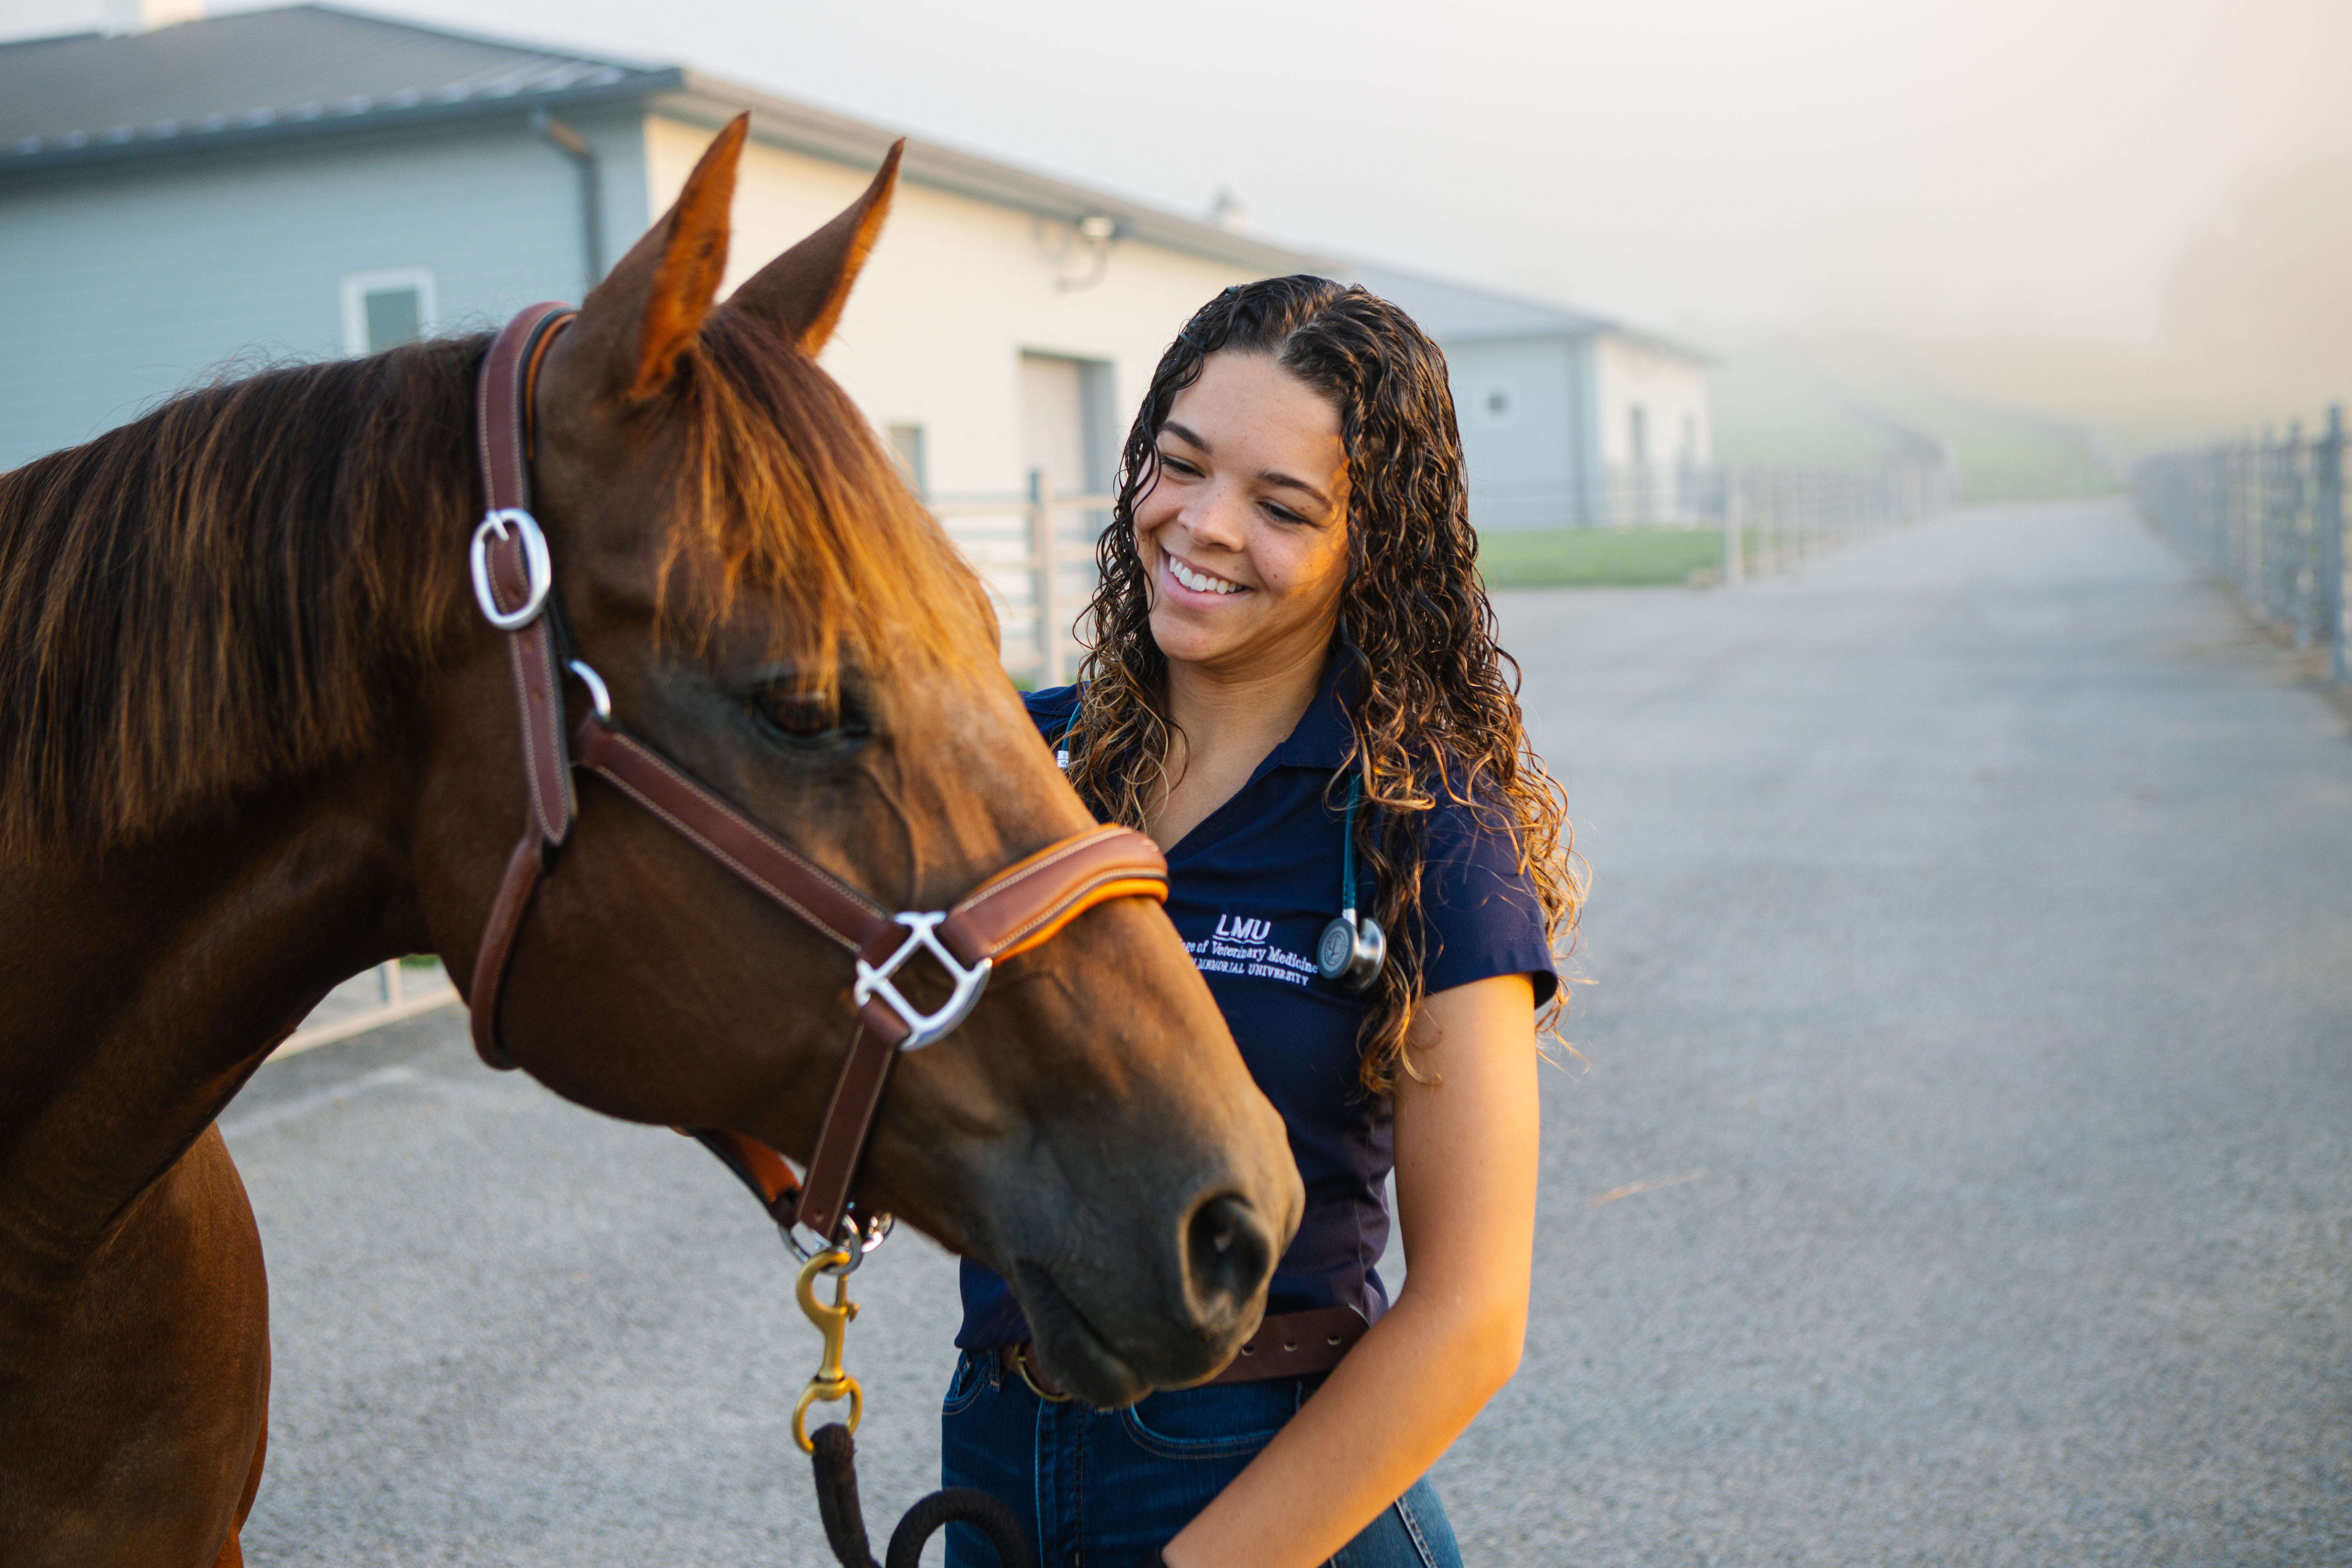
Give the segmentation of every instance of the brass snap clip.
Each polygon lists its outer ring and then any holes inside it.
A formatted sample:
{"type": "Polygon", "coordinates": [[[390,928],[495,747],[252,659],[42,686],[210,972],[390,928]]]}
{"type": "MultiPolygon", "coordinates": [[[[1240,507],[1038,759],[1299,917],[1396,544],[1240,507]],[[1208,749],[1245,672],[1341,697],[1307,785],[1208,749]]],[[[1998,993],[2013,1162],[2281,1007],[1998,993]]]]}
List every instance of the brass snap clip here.
{"type": "Polygon", "coordinates": [[[806,1415],[813,1404],[848,1401],[847,1428],[854,1434],[862,1416],[862,1388],[842,1367],[846,1328],[859,1308],[846,1298],[847,1276],[857,1257],[848,1247],[838,1247],[812,1256],[799,1273],[795,1293],[803,1313],[824,1338],[821,1365],[801,1394],[793,1414],[792,1435],[803,1453],[814,1453],[814,1442],[806,1431],[806,1415]],[[814,1289],[819,1274],[832,1274],[835,1287],[834,1302],[829,1306],[818,1301],[814,1289]]]}

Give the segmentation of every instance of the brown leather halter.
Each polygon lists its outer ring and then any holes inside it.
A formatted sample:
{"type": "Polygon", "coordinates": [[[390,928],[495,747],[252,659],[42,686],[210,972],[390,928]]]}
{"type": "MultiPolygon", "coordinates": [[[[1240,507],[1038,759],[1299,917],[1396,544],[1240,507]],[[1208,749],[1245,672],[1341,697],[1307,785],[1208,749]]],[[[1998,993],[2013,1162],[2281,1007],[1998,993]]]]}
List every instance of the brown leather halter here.
{"type": "MultiPolygon", "coordinates": [[[[726,1129],[694,1131],[766,1204],[789,1239],[797,1222],[826,1244],[836,1240],[852,1206],[849,1191],[896,1058],[934,1042],[959,1025],[978,1002],[994,965],[1047,942],[1088,908],[1120,897],[1167,898],[1166,861],[1149,837],[1124,827],[1100,826],[1059,841],[1001,871],[945,910],[892,913],[802,856],[658,752],[617,725],[603,682],[584,663],[571,661],[593,702],[566,746],[551,563],[545,537],[529,510],[530,395],[541,357],[572,314],[569,307],[545,302],[522,310],[493,341],[478,380],[477,417],[487,509],[471,543],[472,579],[485,616],[508,636],[530,807],[482,937],[468,988],[473,1037],[481,1058],[493,1068],[513,1068],[499,1038],[498,1008],[515,937],[574,821],[573,766],[597,775],[855,959],[855,1027],[803,1184],[774,1150],[726,1129]],[[950,1000],[928,1015],[906,999],[892,978],[918,952],[929,952],[954,984],[950,1000]]],[[[879,1216],[865,1227],[870,1246],[879,1216]]]]}

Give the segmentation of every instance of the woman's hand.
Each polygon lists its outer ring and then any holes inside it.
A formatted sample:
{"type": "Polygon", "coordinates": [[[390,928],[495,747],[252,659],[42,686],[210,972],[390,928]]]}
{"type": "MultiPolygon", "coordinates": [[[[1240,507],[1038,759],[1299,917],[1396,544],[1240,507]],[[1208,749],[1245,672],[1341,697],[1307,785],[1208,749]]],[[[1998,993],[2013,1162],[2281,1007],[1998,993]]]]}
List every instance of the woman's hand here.
{"type": "Polygon", "coordinates": [[[1168,1568],[1303,1568],[1326,1562],[1418,1479],[1516,1371],[1523,1346],[1529,1293],[1539,1128],[1531,984],[1526,975],[1505,975],[1445,991],[1423,1001],[1408,1038],[1410,1056],[1428,1082],[1400,1077],[1395,1092],[1396,1194],[1408,1277],[1394,1304],[1276,1439],[1163,1552],[1168,1568]]]}

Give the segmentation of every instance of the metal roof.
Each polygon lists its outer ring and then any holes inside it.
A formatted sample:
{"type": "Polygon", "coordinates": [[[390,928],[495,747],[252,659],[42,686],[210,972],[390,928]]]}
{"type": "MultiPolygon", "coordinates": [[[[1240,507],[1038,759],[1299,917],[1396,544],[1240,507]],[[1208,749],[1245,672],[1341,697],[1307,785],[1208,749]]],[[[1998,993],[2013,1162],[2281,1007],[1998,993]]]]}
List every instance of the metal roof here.
{"type": "MultiPolygon", "coordinates": [[[[909,138],[901,166],[902,179],[1049,217],[1071,221],[1096,216],[1112,218],[1117,235],[1273,275],[1303,272],[1334,275],[1344,265],[1328,257],[1288,247],[1166,211],[1139,200],[1045,176],[932,142],[909,138]]],[[[677,91],[657,95],[652,107],[667,116],[717,126],[740,110],[751,112],[751,134],[761,141],[870,171],[900,133],[688,70],[677,91]]]]}
{"type": "MultiPolygon", "coordinates": [[[[677,67],[595,58],[487,38],[312,4],[208,17],[130,36],[81,35],[0,45],[0,176],[465,117],[487,117],[604,100],[643,100],[652,111],[715,126],[748,109],[758,139],[870,171],[899,133],[677,67]]],[[[1331,260],[932,142],[910,140],[901,173],[907,180],[1058,219],[1108,216],[1119,236],[1268,273],[1333,270],[1331,260]]]]}
{"type": "Polygon", "coordinates": [[[1350,268],[1349,278],[1404,310],[1429,335],[1441,341],[1498,337],[1585,335],[1618,328],[1615,321],[1575,310],[1385,268],[1360,265],[1350,268]]]}
{"type": "Polygon", "coordinates": [[[1591,336],[1605,333],[1633,341],[1647,348],[1703,365],[1719,363],[1714,356],[1613,320],[1545,302],[1375,267],[1354,265],[1343,274],[1404,310],[1432,337],[1442,342],[1507,338],[1591,336]]]}
{"type": "Polygon", "coordinates": [[[411,26],[320,5],[307,5],[201,19],[130,36],[81,35],[0,45],[0,172],[100,162],[333,130],[506,111],[649,93],[678,83],[679,70],[576,56],[411,26]]]}

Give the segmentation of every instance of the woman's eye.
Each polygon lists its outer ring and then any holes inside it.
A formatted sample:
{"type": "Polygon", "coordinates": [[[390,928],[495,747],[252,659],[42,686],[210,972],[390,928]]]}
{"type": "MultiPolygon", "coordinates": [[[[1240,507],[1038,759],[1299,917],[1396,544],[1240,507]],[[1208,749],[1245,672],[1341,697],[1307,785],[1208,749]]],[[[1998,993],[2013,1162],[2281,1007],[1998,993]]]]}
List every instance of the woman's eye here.
{"type": "Polygon", "coordinates": [[[825,693],[812,691],[772,691],[756,700],[755,708],[763,721],[784,735],[803,739],[819,737],[840,728],[836,702],[825,693]]]}

